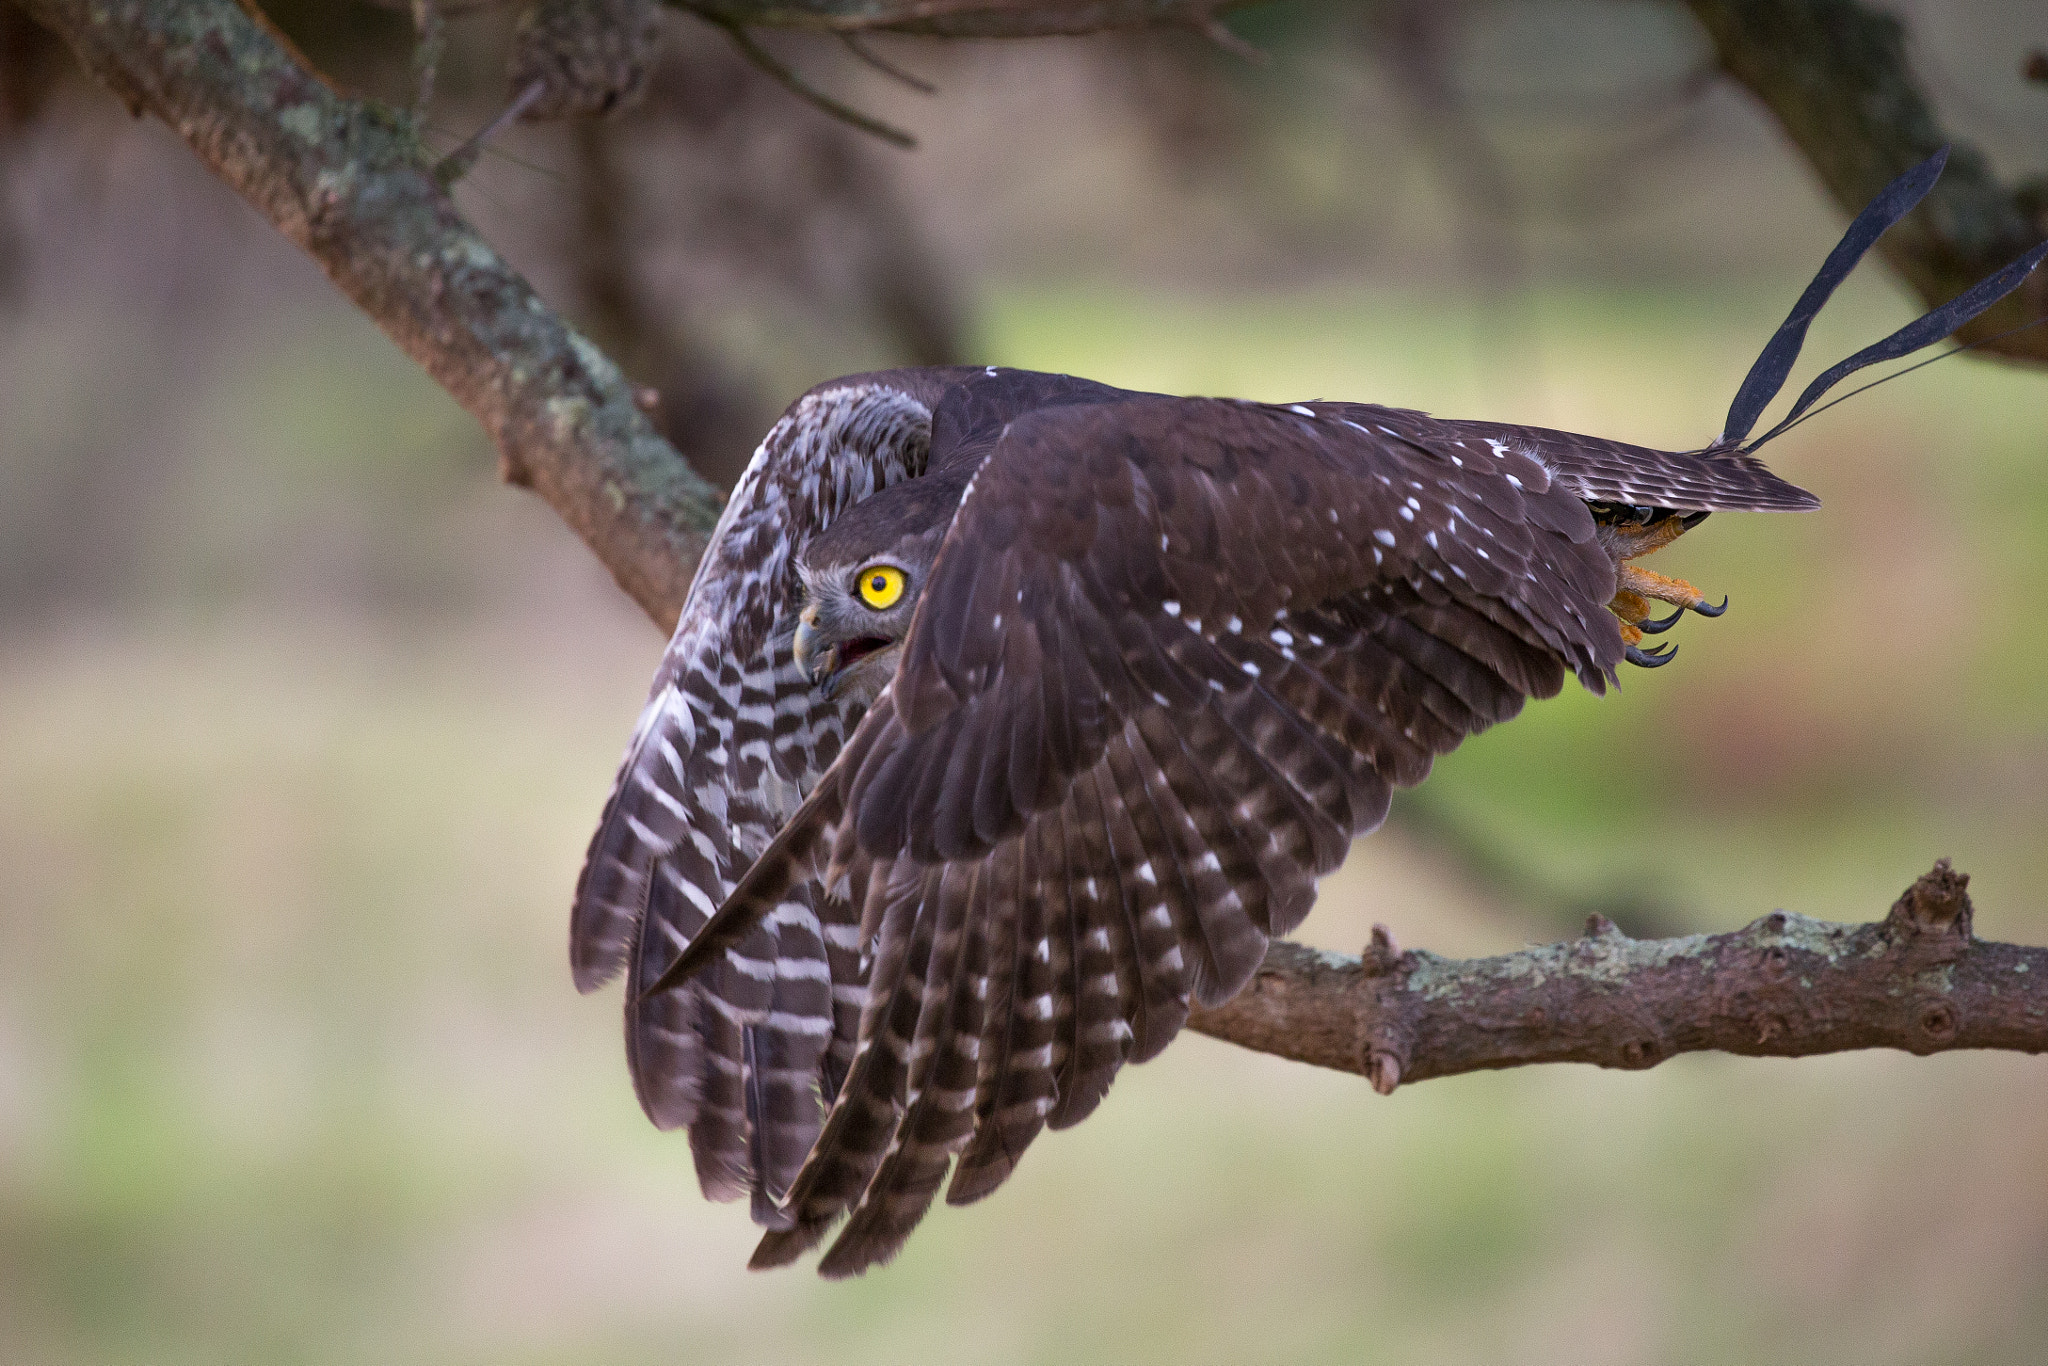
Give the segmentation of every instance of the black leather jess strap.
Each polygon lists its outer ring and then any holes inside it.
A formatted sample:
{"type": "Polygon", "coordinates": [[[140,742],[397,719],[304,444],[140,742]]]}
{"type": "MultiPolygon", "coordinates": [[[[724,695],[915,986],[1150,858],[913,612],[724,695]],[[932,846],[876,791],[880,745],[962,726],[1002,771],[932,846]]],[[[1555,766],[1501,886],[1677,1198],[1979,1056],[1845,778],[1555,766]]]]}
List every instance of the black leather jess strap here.
{"type": "MultiPolygon", "coordinates": [[[[1945,147],[1893,181],[1856,217],[1755,362],[1732,403],[1717,447],[1741,444],[1782,387],[1803,346],[1809,324],[1874,243],[1927,195],[1943,170],[1950,150],[1945,147]]],[[[1810,384],[1781,422],[1742,448],[1751,452],[1785,431],[1842,379],[1869,365],[1905,356],[1950,335],[2013,291],[2048,255],[2048,243],[2040,244],[1947,303],[1828,369],[1810,384]]]]}

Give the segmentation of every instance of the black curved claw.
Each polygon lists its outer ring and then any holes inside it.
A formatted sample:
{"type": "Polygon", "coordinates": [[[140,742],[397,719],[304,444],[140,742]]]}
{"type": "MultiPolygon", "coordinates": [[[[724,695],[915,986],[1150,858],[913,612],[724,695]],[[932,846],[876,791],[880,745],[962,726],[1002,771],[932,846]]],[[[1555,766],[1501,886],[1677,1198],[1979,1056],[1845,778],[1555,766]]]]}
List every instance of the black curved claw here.
{"type": "Polygon", "coordinates": [[[1701,615],[1711,618],[1716,618],[1724,614],[1728,607],[1728,599],[1725,594],[1723,602],[1717,606],[1710,607],[1703,602],[1692,607],[1691,610],[1701,615]]]}
{"type": "Polygon", "coordinates": [[[1660,667],[1675,658],[1676,646],[1667,644],[1658,647],[1652,651],[1645,651],[1636,646],[1630,645],[1625,648],[1625,657],[1628,662],[1644,668],[1655,668],[1660,667]]]}
{"type": "Polygon", "coordinates": [[[1659,620],[1648,619],[1635,623],[1641,631],[1647,634],[1660,634],[1668,630],[1683,617],[1685,609],[1681,608],[1672,613],[1669,617],[1659,620]]]}

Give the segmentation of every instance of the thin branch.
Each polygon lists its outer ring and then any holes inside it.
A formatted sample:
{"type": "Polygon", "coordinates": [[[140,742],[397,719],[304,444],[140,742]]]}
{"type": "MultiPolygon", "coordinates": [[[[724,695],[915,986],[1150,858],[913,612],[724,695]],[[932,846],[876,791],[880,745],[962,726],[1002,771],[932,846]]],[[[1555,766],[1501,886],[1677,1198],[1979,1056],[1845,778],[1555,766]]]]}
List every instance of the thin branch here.
{"type": "Polygon", "coordinates": [[[898,66],[869,47],[858,32],[842,31],[839,36],[843,46],[856,57],[871,68],[921,94],[928,96],[935,95],[938,89],[936,85],[898,66]]]}
{"type": "Polygon", "coordinates": [[[600,350],[565,324],[465,221],[431,172],[409,116],[373,102],[344,97],[319,78],[266,20],[232,0],[23,0],[29,12],[68,41],[86,67],[138,113],[154,114],[176,131],[206,166],[318,263],[336,284],[482,424],[500,451],[502,477],[538,492],[596,552],[628,594],[659,622],[674,622],[691,570],[722,501],[634,405],[634,387],[600,350]]]}
{"type": "Polygon", "coordinates": [[[435,163],[432,174],[435,181],[445,188],[452,187],[468,175],[489,143],[498,136],[547,93],[544,83],[536,79],[517,92],[504,108],[484,126],[435,163]]]}
{"type": "MultiPolygon", "coordinates": [[[[2002,186],[1979,151],[1944,132],[1908,61],[1901,21],[1851,0],[1687,0],[1691,10],[1711,37],[1723,69],[1759,97],[1814,168],[1837,203],[1851,213],[1870,200],[1884,184],[1946,143],[1954,148],[1942,179],[1916,212],[1880,242],[1878,249],[1925,303],[1937,306],[2048,237],[2048,222],[2021,187],[2002,186]]],[[[1957,334],[1962,341],[1975,341],[2048,314],[2048,274],[2038,272],[2022,289],[1957,334]]],[[[2048,331],[2017,332],[1985,348],[2008,358],[2048,364],[2048,331]]]]}
{"type": "Polygon", "coordinates": [[[912,135],[881,120],[866,114],[830,96],[810,85],[793,69],[766,51],[742,24],[714,21],[726,31],[737,48],[748,61],[799,97],[828,115],[905,150],[915,149],[917,143],[912,135]]]}
{"type": "Polygon", "coordinates": [[[1192,1016],[1192,1028],[1245,1047],[1368,1077],[1383,1094],[1404,1082],[1536,1063],[1573,1062],[1642,1070],[1681,1053],[1714,1050],[1749,1056],[1795,1057],[1882,1046],[1924,1055],[1959,1048],[2048,1053],[2048,949],[1976,940],[1966,878],[1943,860],[1908,889],[1881,922],[1851,926],[1776,911],[1735,932],[1657,940],[1631,940],[1597,916],[1582,939],[1485,959],[1457,961],[1422,952],[1397,952],[1381,927],[1361,960],[1276,942],[1252,984],[1234,1000],[1192,1016]]]}
{"type": "Polygon", "coordinates": [[[1204,13],[1193,19],[1190,26],[1197,32],[1221,50],[1252,66],[1262,68],[1270,66],[1271,55],[1236,33],[1212,13],[1204,13]]]}
{"type": "Polygon", "coordinates": [[[437,0],[412,0],[411,13],[416,35],[416,45],[412,63],[417,86],[413,111],[416,125],[424,127],[430,115],[440,64],[445,55],[447,44],[445,17],[437,0]]]}

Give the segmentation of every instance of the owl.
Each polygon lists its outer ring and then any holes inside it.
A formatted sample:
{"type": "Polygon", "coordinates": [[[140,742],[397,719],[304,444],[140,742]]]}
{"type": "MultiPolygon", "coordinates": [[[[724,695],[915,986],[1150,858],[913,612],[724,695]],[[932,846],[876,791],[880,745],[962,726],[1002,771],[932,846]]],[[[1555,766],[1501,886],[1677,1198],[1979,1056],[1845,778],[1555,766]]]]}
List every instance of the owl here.
{"type": "Polygon", "coordinates": [[[1940,156],[1905,174],[1857,219],[1750,372],[1717,439],[1696,451],[1663,451],[1564,432],[1348,402],[1263,403],[1130,392],[1080,378],[991,367],[893,370],[838,379],[802,395],[766,437],[711,537],[578,883],[570,952],[580,987],[627,971],[627,1053],[640,1100],[657,1126],[686,1128],[705,1193],[748,1198],[765,1232],[754,1265],[789,1262],[846,1221],[819,1269],[851,1275],[893,1255],[940,1191],[961,1204],[1000,1186],[1039,1132],[1086,1118],[1124,1065],[1157,1055],[1199,1005],[1227,1000],[1311,909],[1317,883],[1442,753],[1575,679],[1594,693],[1673,656],[1644,638],[1727,605],[1636,563],[1718,512],[1811,510],[1818,500],[1769,472],[1755,454],[1852,370],[1937,341],[2018,284],[2048,246],[1821,376],[1764,437],[1748,437],[1791,369],[1811,317],[1868,246],[1932,187],[1940,156]]]}

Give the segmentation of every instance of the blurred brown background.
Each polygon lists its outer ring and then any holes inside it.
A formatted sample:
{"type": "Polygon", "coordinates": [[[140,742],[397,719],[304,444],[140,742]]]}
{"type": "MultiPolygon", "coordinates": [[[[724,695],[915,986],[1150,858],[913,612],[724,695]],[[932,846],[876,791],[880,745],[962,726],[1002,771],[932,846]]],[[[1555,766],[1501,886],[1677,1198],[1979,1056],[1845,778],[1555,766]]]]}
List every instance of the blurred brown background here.
{"type": "MultiPolygon", "coordinates": [[[[1641,1076],[1556,1068],[1433,1082],[1379,1101],[1362,1084],[1190,1037],[1124,1079],[1096,1119],[1046,1141],[995,1199],[933,1216],[895,1266],[851,1285],[745,1272],[745,1211],[701,1202],[681,1140],[653,1133],[631,1099],[611,994],[577,998],[561,957],[568,892],[661,641],[542,504],[497,484],[482,433],[159,125],[131,122],[11,9],[0,6],[0,1082],[0,1359],[10,1363],[851,1361],[2016,1362],[2048,1359],[2048,1076],[2032,1058],[1863,1055],[1782,1063],[1688,1056],[1641,1076]]],[[[548,297],[664,396],[662,423],[707,472],[728,479],[788,396],[823,377],[884,362],[958,358],[1055,369],[1170,391],[1368,399],[1684,446],[1710,437],[1748,362],[1842,226],[1807,170],[1677,10],[1653,4],[1519,3],[1445,9],[1420,29],[1347,8],[1273,7],[1232,21],[1273,60],[1254,68],[1189,35],[997,44],[876,43],[941,89],[921,98],[824,39],[773,39],[775,52],[923,141],[906,155],[821,118],[680,16],[650,99],[607,123],[516,131],[494,145],[456,197],[548,297]]],[[[1304,937],[1355,952],[1378,919],[1405,944],[1465,955],[1561,936],[1590,903],[1628,908],[1646,932],[1729,928],[1774,908],[1867,920],[1941,854],[1973,874],[1981,935],[2042,942],[2048,869],[2048,375],[1957,360],[1860,398],[1772,447],[1774,466],[1825,500],[1813,517],[1717,517],[1658,565],[1732,596],[1730,616],[1680,629],[1681,661],[1603,701],[1569,694],[1466,746],[1328,884],[1304,937]]],[[[2048,32],[2039,4],[1898,5],[1942,116],[2009,174],[2043,170],[2048,91],[2019,75],[2048,32]]],[[[409,102],[406,16],[349,0],[266,5],[324,71],[409,102]]],[[[452,146],[502,99],[503,15],[451,19],[434,128],[452,146]]],[[[1798,380],[1919,311],[1873,264],[1817,325],[1798,380]]]]}

